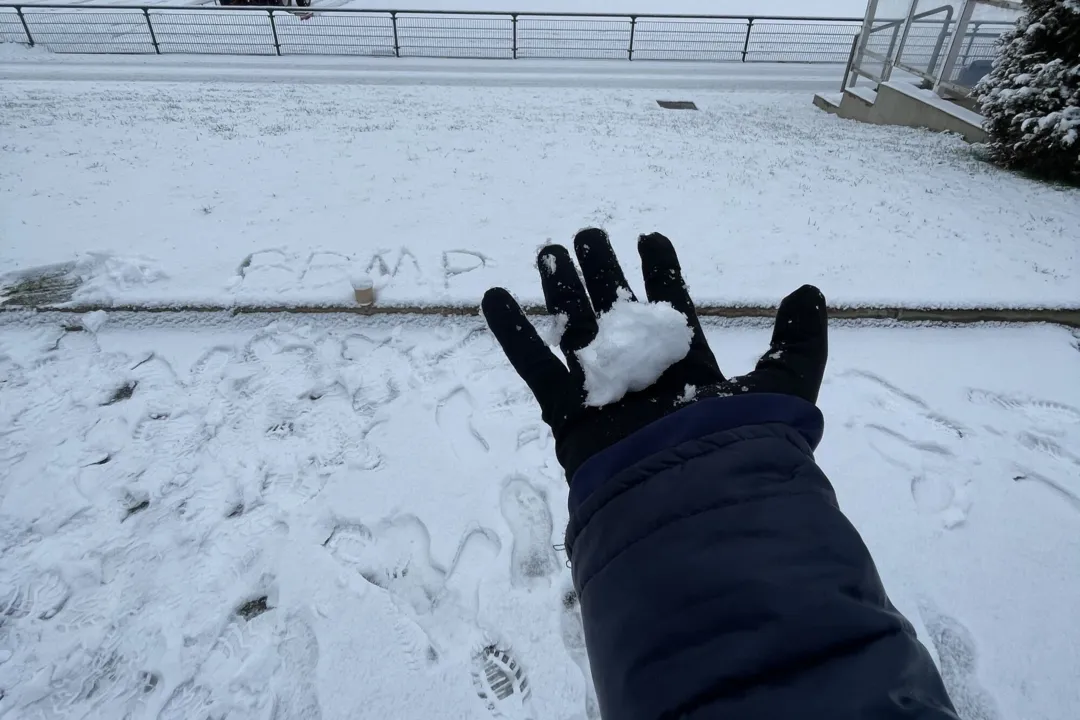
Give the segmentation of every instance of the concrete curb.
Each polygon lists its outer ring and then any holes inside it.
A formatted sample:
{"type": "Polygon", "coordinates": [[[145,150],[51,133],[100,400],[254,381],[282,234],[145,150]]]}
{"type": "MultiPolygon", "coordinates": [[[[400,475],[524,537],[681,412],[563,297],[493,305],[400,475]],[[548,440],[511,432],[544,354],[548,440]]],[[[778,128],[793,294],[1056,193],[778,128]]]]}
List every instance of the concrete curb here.
{"type": "MultiPolygon", "coordinates": [[[[362,307],[354,305],[296,306],[251,305],[245,306],[184,305],[168,306],[122,305],[107,306],[86,304],[32,307],[9,305],[0,307],[0,312],[55,312],[77,314],[100,310],[114,312],[179,313],[228,313],[234,315],[284,313],[307,314],[339,313],[365,316],[388,315],[460,316],[478,316],[480,311],[478,306],[431,305],[427,306],[377,306],[362,307]]],[[[1050,323],[1080,328],[1080,308],[1047,309],[1029,308],[910,308],[888,307],[834,307],[829,310],[830,318],[857,320],[890,320],[904,322],[965,324],[987,322],[1022,323],[1050,323]]],[[[697,308],[699,316],[725,318],[775,318],[776,308],[757,306],[746,307],[705,305],[697,308]]],[[[546,309],[538,305],[524,305],[523,310],[530,315],[545,315],[546,309]]]]}

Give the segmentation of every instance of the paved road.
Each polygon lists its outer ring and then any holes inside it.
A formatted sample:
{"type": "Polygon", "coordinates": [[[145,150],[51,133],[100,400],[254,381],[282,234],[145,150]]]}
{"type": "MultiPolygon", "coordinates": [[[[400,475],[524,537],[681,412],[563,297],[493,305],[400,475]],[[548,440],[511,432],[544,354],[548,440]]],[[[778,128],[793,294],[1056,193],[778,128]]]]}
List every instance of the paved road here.
{"type": "Polygon", "coordinates": [[[30,51],[24,55],[8,55],[0,61],[0,81],[30,80],[176,82],[245,82],[386,85],[434,85],[638,88],[748,90],[811,92],[838,90],[843,72],[842,65],[803,65],[771,63],[712,63],[593,61],[374,59],[189,56],[144,57],[56,55],[30,51]]]}

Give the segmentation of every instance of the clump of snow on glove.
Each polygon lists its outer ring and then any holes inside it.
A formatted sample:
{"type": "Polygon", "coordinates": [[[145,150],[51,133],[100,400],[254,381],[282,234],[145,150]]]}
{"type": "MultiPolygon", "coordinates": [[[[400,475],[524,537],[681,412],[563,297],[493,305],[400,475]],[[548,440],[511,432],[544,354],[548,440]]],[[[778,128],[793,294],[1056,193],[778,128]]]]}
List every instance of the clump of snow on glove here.
{"type": "Polygon", "coordinates": [[[598,318],[598,334],[590,344],[576,353],[585,373],[586,406],[602,406],[618,401],[628,392],[640,391],[652,385],[668,367],[684,358],[688,353],[693,332],[687,323],[687,318],[668,303],[641,303],[623,299],[616,302],[611,309],[598,318]]]}

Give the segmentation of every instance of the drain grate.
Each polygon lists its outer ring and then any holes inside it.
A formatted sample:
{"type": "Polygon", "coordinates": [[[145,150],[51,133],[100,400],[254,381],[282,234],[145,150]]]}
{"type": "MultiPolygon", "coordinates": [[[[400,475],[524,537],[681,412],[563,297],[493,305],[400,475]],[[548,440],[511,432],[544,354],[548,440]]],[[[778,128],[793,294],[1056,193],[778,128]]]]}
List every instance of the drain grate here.
{"type": "Polygon", "coordinates": [[[675,101],[657,100],[657,104],[662,108],[676,110],[696,110],[698,109],[695,103],[691,101],[675,101]]]}

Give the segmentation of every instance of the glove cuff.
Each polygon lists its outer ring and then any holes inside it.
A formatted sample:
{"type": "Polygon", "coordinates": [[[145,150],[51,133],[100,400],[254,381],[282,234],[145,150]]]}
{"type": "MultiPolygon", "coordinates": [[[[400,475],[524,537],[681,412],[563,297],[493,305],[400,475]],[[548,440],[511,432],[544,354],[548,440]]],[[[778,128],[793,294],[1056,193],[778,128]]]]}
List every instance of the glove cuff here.
{"type": "Polygon", "coordinates": [[[821,411],[813,404],[796,396],[767,393],[751,393],[743,395],[708,398],[696,402],[656,420],[581,462],[570,479],[569,506],[571,514],[603,483],[621,471],[659,452],[710,434],[743,426],[770,423],[782,423],[790,426],[804,438],[812,451],[822,439],[824,421],[821,411]]]}

